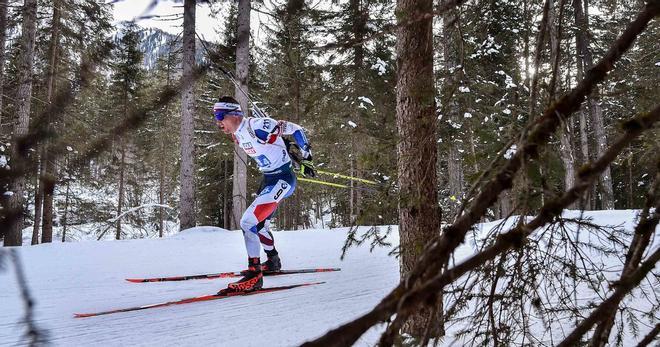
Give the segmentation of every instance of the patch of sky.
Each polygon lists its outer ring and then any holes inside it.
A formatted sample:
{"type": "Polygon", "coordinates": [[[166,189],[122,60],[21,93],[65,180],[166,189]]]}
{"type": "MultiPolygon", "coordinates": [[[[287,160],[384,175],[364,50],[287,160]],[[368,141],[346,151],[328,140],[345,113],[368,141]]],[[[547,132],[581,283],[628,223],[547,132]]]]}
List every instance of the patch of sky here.
{"type": "Polygon", "coordinates": [[[511,159],[515,154],[517,151],[517,146],[518,145],[514,144],[504,153],[504,158],[507,159],[511,159]]]}

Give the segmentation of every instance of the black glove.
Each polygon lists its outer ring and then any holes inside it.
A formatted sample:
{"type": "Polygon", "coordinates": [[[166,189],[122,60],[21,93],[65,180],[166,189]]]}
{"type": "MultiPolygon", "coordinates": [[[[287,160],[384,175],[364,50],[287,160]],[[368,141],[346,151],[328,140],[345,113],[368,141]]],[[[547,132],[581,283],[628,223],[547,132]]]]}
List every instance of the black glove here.
{"type": "Polygon", "coordinates": [[[307,146],[307,149],[305,150],[301,150],[302,156],[303,154],[303,159],[308,161],[312,161],[312,155],[311,146],[307,146]]]}
{"type": "Polygon", "coordinates": [[[300,171],[303,175],[303,176],[312,178],[316,177],[316,174],[314,165],[311,160],[302,160],[300,163],[300,171]]]}

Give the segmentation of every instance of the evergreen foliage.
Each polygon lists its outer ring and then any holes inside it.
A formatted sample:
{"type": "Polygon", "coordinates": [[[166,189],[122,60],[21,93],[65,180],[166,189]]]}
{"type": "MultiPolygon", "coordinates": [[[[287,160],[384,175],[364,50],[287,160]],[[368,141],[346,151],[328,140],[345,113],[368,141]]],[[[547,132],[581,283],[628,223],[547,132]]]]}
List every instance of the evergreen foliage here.
{"type": "MultiPolygon", "coordinates": [[[[306,127],[313,144],[314,159],[319,169],[378,181],[375,186],[322,175],[318,178],[354,187],[346,189],[301,182],[297,194],[282,205],[274,224],[275,228],[292,229],[314,225],[334,226],[397,224],[395,147],[397,142],[394,93],[396,61],[394,55],[393,2],[373,0],[347,0],[314,7],[304,1],[280,1],[253,4],[258,11],[267,14],[259,29],[267,35],[251,49],[250,88],[254,101],[273,118],[294,121],[306,127]]],[[[548,31],[557,29],[560,2],[553,3],[555,14],[547,25],[544,41],[539,44],[543,4],[531,2],[516,3],[502,0],[473,0],[459,7],[448,28],[456,28],[451,37],[443,37],[446,17],[435,18],[436,87],[438,95],[439,204],[450,212],[471,198],[470,189],[489,166],[499,166],[521,132],[525,123],[577,82],[573,7],[564,1],[557,87],[553,96],[548,91],[552,69],[548,31]],[[450,193],[450,176],[460,162],[460,194],[450,193]],[[530,101],[532,79],[538,79],[537,95],[530,101]],[[540,50],[538,67],[534,66],[537,46],[540,50]]],[[[93,138],[118,122],[124,96],[132,106],[147,105],[166,86],[174,87],[180,77],[180,37],[126,23],[119,29],[111,27],[111,6],[93,1],[60,0],[62,30],[57,58],[56,85],[62,87],[73,82],[83,57],[101,48],[119,30],[114,40],[119,48],[111,55],[91,57],[99,62],[92,83],[79,91],[63,118],[53,123],[53,133],[66,144],[70,156],[85,150],[85,139],[93,138]]],[[[217,30],[224,37],[222,42],[197,42],[197,61],[211,61],[211,71],[196,85],[200,114],[196,118],[198,222],[225,226],[231,203],[226,184],[231,182],[233,144],[215,130],[209,109],[218,96],[233,93],[234,86],[220,70],[231,71],[235,62],[237,4],[213,4],[219,23],[217,30]]],[[[152,112],[144,127],[124,136],[130,143],[129,158],[131,169],[127,207],[160,202],[177,207],[178,138],[175,133],[180,107],[177,101],[152,112]]],[[[69,223],[102,222],[117,212],[117,178],[120,147],[118,141],[112,153],[104,153],[86,168],[67,168],[67,156],[56,163],[58,180],[55,196],[55,224],[61,226],[66,195],[69,199],[69,223]],[[116,201],[94,199],[99,187],[116,201]],[[75,193],[64,194],[73,182],[75,193]],[[78,195],[85,190],[90,198],[78,195]]],[[[653,23],[602,87],[600,100],[608,134],[613,137],[621,120],[652,107],[659,93],[656,72],[658,55],[653,48],[658,31],[658,23],[653,23]]],[[[563,189],[563,166],[557,151],[546,151],[541,166],[531,162],[511,195],[490,212],[493,219],[512,213],[532,213],[548,197],[563,189]]],[[[650,153],[659,147],[653,132],[637,141],[612,167],[617,208],[639,207],[654,164],[650,153]]],[[[589,15],[593,54],[597,58],[640,5],[625,1],[593,3],[589,15]]],[[[9,7],[4,77],[5,95],[1,121],[5,156],[15,113],[17,26],[22,14],[19,7],[9,7]]],[[[53,1],[40,5],[35,62],[35,80],[32,114],[46,110],[49,45],[53,1]]],[[[152,235],[162,213],[169,222],[176,222],[176,212],[149,208],[125,218],[152,235]]],[[[568,124],[576,160],[581,160],[578,120],[568,124]]],[[[259,171],[249,162],[248,191],[255,191],[259,184],[259,171]]],[[[37,171],[28,180],[28,191],[36,191],[37,171]]],[[[588,123],[589,149],[596,145],[588,123]]]]}
{"type": "MultiPolygon", "coordinates": [[[[524,339],[529,329],[518,303],[534,309],[552,324],[566,312],[580,317],[583,307],[567,299],[553,312],[544,308],[537,289],[553,290],[556,284],[569,279],[573,284],[595,287],[607,280],[600,271],[563,259],[547,266],[545,257],[577,256],[587,251],[605,255],[625,254],[619,229],[599,229],[582,220],[574,220],[594,235],[612,241],[612,247],[599,249],[568,233],[557,214],[558,199],[570,188],[565,173],[575,171],[581,182],[594,181],[592,164],[600,151],[621,133],[621,122],[656,108],[660,95],[659,21],[652,22],[575,116],[556,115],[563,122],[546,147],[525,155],[514,181],[502,173],[545,110],[578,85],[587,74],[584,67],[598,61],[642,7],[642,2],[629,0],[547,0],[543,2],[500,0],[463,1],[439,1],[433,20],[433,79],[437,133],[432,137],[439,158],[429,165],[436,170],[438,201],[444,224],[463,218],[482,218],[462,213],[483,192],[476,188],[489,181],[506,186],[497,202],[489,207],[482,220],[538,215],[550,226],[525,242],[499,238],[498,232],[473,242],[483,246],[500,245],[504,251],[475,267],[479,282],[466,283],[443,319],[470,322],[470,329],[460,333],[475,336],[474,344],[487,343],[491,337],[503,344],[524,339]],[[511,291],[498,299],[503,324],[494,329],[493,297],[482,293],[496,292],[503,280],[511,291]],[[581,5],[588,20],[579,23],[581,5]],[[606,136],[597,135],[601,120],[606,136]],[[585,48],[580,43],[585,36],[590,42],[585,48]]],[[[42,204],[44,219],[51,213],[57,239],[98,238],[121,238],[161,237],[179,230],[181,164],[179,127],[181,119],[182,38],[153,28],[142,28],[139,20],[112,26],[112,3],[92,0],[40,0],[36,20],[36,42],[32,60],[29,134],[36,138],[20,139],[26,118],[17,116],[25,108],[18,98],[27,81],[21,31],[27,13],[17,1],[9,1],[1,68],[0,151],[3,203],[11,198],[9,181],[24,180],[18,212],[23,228],[38,223],[42,204]],[[40,201],[47,180],[55,191],[52,207],[40,201]],[[146,110],[146,117],[130,126],[135,114],[146,110]],[[94,147],[94,142],[109,138],[109,145],[94,147]],[[82,235],[78,229],[93,230],[92,235],[82,235]]],[[[310,140],[319,181],[336,186],[300,181],[295,194],[280,205],[271,228],[277,230],[399,224],[402,209],[410,209],[410,215],[424,216],[425,210],[399,192],[416,186],[400,180],[396,161],[406,155],[422,157],[418,149],[397,153],[404,139],[398,137],[410,122],[421,122],[421,117],[397,117],[397,107],[413,107],[410,100],[397,100],[397,69],[409,62],[396,57],[395,44],[406,26],[393,24],[402,18],[391,0],[339,0],[317,3],[295,0],[277,0],[251,3],[261,15],[259,41],[250,43],[250,99],[271,117],[303,125],[310,140]],[[345,175],[372,181],[346,180],[345,175]]],[[[196,41],[194,133],[196,224],[231,227],[234,142],[216,129],[211,109],[218,97],[234,94],[235,86],[229,75],[236,63],[238,9],[235,2],[212,2],[221,42],[196,41]]],[[[616,209],[638,209],[651,204],[652,181],[658,168],[659,133],[656,125],[635,140],[610,164],[613,192],[611,199],[603,182],[581,192],[580,200],[560,208],[607,209],[612,200],[616,209]]],[[[248,201],[255,197],[262,176],[250,160],[248,166],[248,201]]],[[[425,248],[421,241],[403,243],[401,254],[413,252],[407,271],[414,273],[415,260],[425,248]]],[[[382,242],[377,226],[363,237],[350,232],[345,248],[372,238],[382,242]]],[[[632,330],[643,321],[623,308],[632,330]]],[[[2,224],[14,217],[4,208],[2,224]]],[[[570,288],[562,287],[559,294],[568,299],[570,288]]],[[[387,328],[396,332],[399,321],[387,328]]],[[[257,116],[254,108],[245,112],[257,116]]],[[[524,229],[523,218],[517,228],[524,229]]]]}

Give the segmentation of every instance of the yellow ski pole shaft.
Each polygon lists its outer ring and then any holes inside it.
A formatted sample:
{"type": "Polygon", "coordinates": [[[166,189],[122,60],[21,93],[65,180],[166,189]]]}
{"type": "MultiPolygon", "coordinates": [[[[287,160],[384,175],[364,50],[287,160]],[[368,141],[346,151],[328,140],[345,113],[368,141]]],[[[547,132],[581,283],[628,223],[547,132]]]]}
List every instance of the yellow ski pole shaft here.
{"type": "Polygon", "coordinates": [[[298,176],[297,180],[304,182],[316,183],[319,184],[336,187],[343,188],[350,188],[349,186],[335,183],[328,182],[317,180],[307,178],[299,177],[298,176]]]}
{"type": "MultiPolygon", "coordinates": [[[[301,177],[297,177],[297,180],[304,182],[313,183],[324,185],[341,188],[351,189],[351,187],[347,185],[340,184],[312,179],[301,177]]],[[[359,190],[363,190],[371,192],[377,191],[373,189],[365,187],[353,187],[353,189],[359,190]]]]}
{"type": "Polygon", "coordinates": [[[320,170],[316,170],[317,173],[346,179],[360,182],[375,185],[380,185],[378,182],[360,178],[345,175],[324,171],[320,170]]]}

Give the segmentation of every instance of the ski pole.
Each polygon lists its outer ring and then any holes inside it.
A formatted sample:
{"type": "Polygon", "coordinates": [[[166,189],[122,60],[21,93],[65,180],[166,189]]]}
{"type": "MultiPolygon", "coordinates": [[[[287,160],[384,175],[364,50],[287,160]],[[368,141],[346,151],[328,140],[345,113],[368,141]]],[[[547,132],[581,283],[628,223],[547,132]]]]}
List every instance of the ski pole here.
{"type": "MultiPolygon", "coordinates": [[[[304,182],[313,183],[324,185],[341,188],[351,189],[351,187],[347,185],[335,183],[328,182],[312,179],[301,177],[297,177],[297,180],[304,182]]],[[[353,187],[352,189],[362,190],[370,192],[372,192],[376,191],[376,190],[364,187],[353,187]]]]}
{"type": "Polygon", "coordinates": [[[320,170],[316,170],[317,173],[346,179],[365,183],[375,185],[380,185],[380,183],[375,181],[344,175],[320,170]]]}
{"type": "Polygon", "coordinates": [[[328,182],[312,179],[300,177],[297,177],[297,180],[305,182],[315,183],[324,185],[342,188],[350,188],[350,187],[346,185],[328,182]]]}
{"type": "MultiPolygon", "coordinates": [[[[231,72],[225,69],[219,64],[215,64],[227,78],[227,79],[231,81],[238,90],[245,96],[247,100],[252,106],[258,118],[262,118],[267,117],[267,114],[262,111],[252,99],[247,92],[244,91],[236,80],[231,72]]],[[[216,52],[211,52],[207,47],[205,42],[202,38],[197,35],[204,49],[210,57],[216,57],[220,55],[216,52]]]]}

